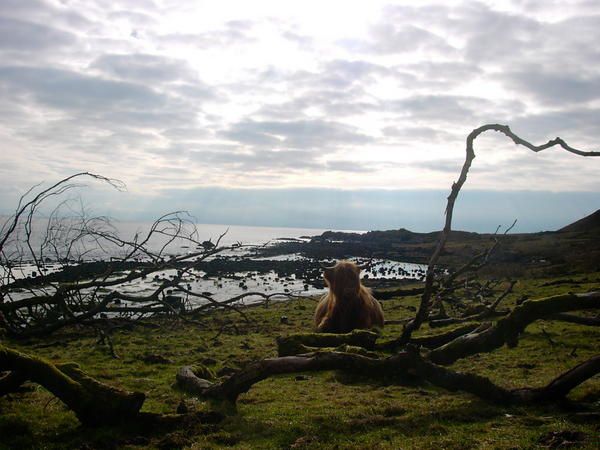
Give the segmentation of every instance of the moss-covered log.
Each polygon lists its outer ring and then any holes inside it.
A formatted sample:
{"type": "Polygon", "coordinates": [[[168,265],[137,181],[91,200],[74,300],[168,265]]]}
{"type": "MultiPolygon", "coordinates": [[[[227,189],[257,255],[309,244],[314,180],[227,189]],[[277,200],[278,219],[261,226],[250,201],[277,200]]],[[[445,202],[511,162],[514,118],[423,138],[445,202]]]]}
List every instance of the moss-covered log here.
{"type": "Polygon", "coordinates": [[[342,345],[348,345],[357,347],[361,347],[368,350],[374,349],[376,341],[379,336],[377,333],[365,330],[355,330],[351,332],[343,334],[323,333],[309,333],[295,334],[277,338],[278,356],[287,356],[313,352],[318,348],[331,348],[338,347],[342,345]]]}
{"type": "MultiPolygon", "coordinates": [[[[411,338],[410,344],[427,348],[432,349],[439,347],[448,343],[459,337],[474,331],[481,325],[478,323],[464,325],[444,333],[428,336],[411,338]]],[[[400,338],[376,344],[376,350],[395,350],[400,344],[400,338]]]]}
{"type": "Polygon", "coordinates": [[[408,296],[419,295],[423,293],[424,290],[422,287],[410,288],[403,289],[403,288],[388,290],[383,290],[373,289],[373,296],[378,300],[387,300],[399,297],[404,297],[408,296]]]}
{"type": "Polygon", "coordinates": [[[562,312],[600,308],[600,291],[579,294],[569,293],[536,300],[529,300],[516,307],[509,315],[499,320],[496,324],[485,329],[464,335],[432,351],[430,355],[431,361],[438,364],[450,364],[459,359],[478,353],[489,352],[506,344],[511,347],[517,346],[519,336],[530,323],[562,312]]]}
{"type": "Polygon", "coordinates": [[[487,378],[478,375],[461,373],[433,363],[422,357],[415,349],[410,349],[386,358],[373,358],[355,354],[336,352],[321,352],[313,354],[265,359],[254,363],[220,383],[213,384],[199,378],[195,380],[193,372],[187,372],[185,376],[190,377],[185,384],[181,382],[179,375],[183,370],[178,373],[177,380],[181,388],[193,394],[215,401],[223,401],[234,405],[239,395],[246,392],[255,384],[269,377],[276,375],[312,371],[336,370],[346,373],[359,374],[373,378],[390,377],[402,385],[407,375],[453,391],[459,390],[471,393],[483,399],[497,403],[510,403],[523,404],[555,401],[565,397],[573,388],[600,372],[600,354],[561,375],[543,388],[526,388],[510,390],[497,385],[487,378]]]}
{"type": "Polygon", "coordinates": [[[139,392],[129,392],[118,389],[99,382],[86,374],[74,363],[58,365],[53,364],[40,358],[19,352],[0,345],[0,371],[9,371],[16,377],[34,382],[41,385],[66,404],[76,415],[83,424],[93,426],[119,423],[136,418],[146,396],[139,392]]]}

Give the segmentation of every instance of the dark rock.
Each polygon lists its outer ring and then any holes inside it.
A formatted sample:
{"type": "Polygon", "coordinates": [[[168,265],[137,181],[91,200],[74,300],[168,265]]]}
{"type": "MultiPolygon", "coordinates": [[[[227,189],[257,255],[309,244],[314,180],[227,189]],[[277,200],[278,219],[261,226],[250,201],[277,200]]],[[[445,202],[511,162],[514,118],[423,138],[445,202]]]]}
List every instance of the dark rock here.
{"type": "Polygon", "coordinates": [[[176,410],[177,413],[180,414],[184,414],[188,413],[189,409],[184,399],[182,399],[179,404],[176,410]]]}
{"type": "Polygon", "coordinates": [[[175,362],[174,361],[163,356],[159,354],[148,354],[143,357],[140,359],[146,363],[151,364],[172,364],[175,362]]]}

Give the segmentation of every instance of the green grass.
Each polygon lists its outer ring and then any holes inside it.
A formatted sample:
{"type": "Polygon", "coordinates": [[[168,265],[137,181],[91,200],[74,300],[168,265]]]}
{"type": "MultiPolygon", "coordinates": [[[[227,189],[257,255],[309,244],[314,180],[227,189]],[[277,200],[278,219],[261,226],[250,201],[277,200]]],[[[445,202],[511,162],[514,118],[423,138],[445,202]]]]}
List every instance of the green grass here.
{"type": "MultiPolygon", "coordinates": [[[[331,372],[309,373],[298,379],[293,375],[277,376],[258,383],[238,400],[238,414],[229,418],[220,426],[195,426],[163,435],[139,436],[133,429],[88,429],[81,427],[73,414],[43,388],[33,385],[33,391],[0,398],[0,448],[196,448],[383,448],[469,449],[474,448],[542,448],[539,438],[551,432],[572,431],[583,433],[582,448],[598,448],[599,424],[563,406],[503,407],[487,403],[469,394],[448,391],[415,381],[401,387],[385,379],[374,380],[331,372]]],[[[180,322],[162,321],[159,329],[139,327],[113,334],[114,346],[121,359],[114,359],[89,331],[67,330],[44,339],[23,343],[9,341],[4,343],[19,350],[44,357],[54,362],[76,361],[91,375],[108,384],[147,393],[144,411],[172,413],[183,398],[195,401],[173,387],[178,367],[185,364],[205,364],[216,372],[225,367],[238,368],[251,361],[276,355],[275,337],[311,329],[315,301],[302,300],[273,304],[268,308],[256,307],[246,310],[252,322],[247,324],[232,312],[205,318],[206,329],[180,322]],[[229,326],[214,340],[219,329],[215,319],[235,319],[237,330],[229,326]],[[173,362],[162,364],[147,364],[142,359],[149,354],[158,354],[173,362]],[[282,315],[288,316],[289,325],[279,323],[282,315]]],[[[487,376],[504,387],[541,386],[561,372],[599,352],[600,331],[593,328],[558,322],[540,321],[527,328],[516,348],[505,348],[457,361],[452,368],[487,376]]],[[[506,301],[507,307],[523,294],[539,297],[570,291],[581,292],[599,288],[596,282],[584,282],[575,288],[570,285],[542,286],[549,278],[521,281],[506,301]]],[[[573,391],[569,398],[593,403],[593,411],[600,413],[600,379],[596,376],[573,391]]],[[[418,297],[384,301],[384,309],[389,320],[407,317],[412,313],[399,305],[418,305],[418,297]]],[[[385,327],[383,339],[396,337],[402,330],[401,324],[385,327]]],[[[430,330],[426,326],[417,334],[437,333],[446,329],[430,330]]],[[[588,274],[578,279],[599,280],[600,274],[588,274]]],[[[206,404],[196,400],[198,408],[208,408],[206,404]]]]}

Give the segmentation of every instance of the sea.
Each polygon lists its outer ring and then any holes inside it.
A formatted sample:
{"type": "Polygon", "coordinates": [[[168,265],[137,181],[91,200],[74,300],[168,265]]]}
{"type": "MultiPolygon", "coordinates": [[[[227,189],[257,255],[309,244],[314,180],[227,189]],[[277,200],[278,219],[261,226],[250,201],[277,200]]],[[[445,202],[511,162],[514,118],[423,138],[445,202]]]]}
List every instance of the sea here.
{"type": "MultiPolygon", "coordinates": [[[[183,277],[183,286],[189,290],[210,296],[213,301],[221,302],[242,294],[246,295],[239,303],[250,304],[264,299],[251,293],[274,294],[273,300],[295,297],[316,296],[324,293],[325,289],[293,275],[282,277],[274,270],[266,272],[238,272],[224,276],[210,277],[202,271],[194,269],[183,277]]],[[[253,250],[259,246],[272,245],[291,239],[308,241],[312,237],[321,235],[326,229],[252,226],[217,224],[188,224],[187,232],[194,232],[194,239],[198,242],[209,242],[227,247],[242,244],[237,248],[219,253],[218,258],[272,260],[275,266],[277,261],[299,261],[307,258],[299,254],[284,254],[271,257],[256,258],[253,250]]],[[[63,265],[46,252],[41,263],[36,264],[30,259],[25,258],[12,266],[10,272],[6,267],[0,266],[0,276],[4,285],[12,279],[34,277],[62,270],[63,265]]],[[[420,278],[426,266],[415,264],[379,259],[374,259],[363,275],[373,278],[389,277],[392,273],[398,278],[420,278]]],[[[176,275],[176,269],[158,271],[144,278],[119,285],[120,292],[131,295],[147,295],[154,291],[163,281],[176,275]]],[[[107,242],[101,244],[89,242],[80,251],[85,251],[83,261],[105,260],[121,257],[125,249],[107,242]]],[[[153,224],[142,222],[111,222],[110,230],[125,240],[143,239],[153,224]]],[[[184,239],[180,239],[170,243],[163,254],[166,258],[197,252],[197,244],[184,239]]],[[[39,219],[33,227],[33,248],[38,248],[49,228],[47,221],[39,219]]],[[[160,250],[168,239],[164,234],[148,243],[148,247],[154,251],[160,250]]],[[[9,299],[16,300],[31,296],[31,290],[12,291],[9,299]]],[[[190,307],[201,305],[209,301],[186,295],[185,300],[190,307]]],[[[167,234],[172,230],[167,222],[162,229],[167,234]]],[[[50,294],[53,289],[47,286],[39,290],[50,294]]],[[[60,237],[68,241],[68,235],[60,237]]],[[[351,230],[355,233],[366,232],[351,230]]]]}

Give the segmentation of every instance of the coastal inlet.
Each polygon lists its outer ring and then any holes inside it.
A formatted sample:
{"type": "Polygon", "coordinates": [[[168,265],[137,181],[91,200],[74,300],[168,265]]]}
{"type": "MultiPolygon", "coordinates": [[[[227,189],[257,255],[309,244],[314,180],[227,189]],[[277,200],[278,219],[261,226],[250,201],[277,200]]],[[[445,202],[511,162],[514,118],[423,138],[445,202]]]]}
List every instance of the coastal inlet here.
{"type": "MultiPolygon", "coordinates": [[[[183,265],[150,273],[143,277],[119,284],[119,291],[127,295],[143,296],[151,294],[159,286],[166,281],[179,278],[177,286],[165,291],[166,299],[175,306],[187,309],[196,307],[209,302],[221,302],[243,294],[260,293],[268,295],[277,293],[282,296],[273,296],[273,300],[282,299],[292,296],[318,296],[325,292],[321,264],[333,264],[334,259],[323,260],[303,255],[302,252],[277,254],[277,248],[284,250],[289,239],[273,240],[269,245],[245,247],[237,251],[228,251],[212,256],[189,267],[183,265]],[[185,291],[200,294],[211,299],[196,297],[185,291]]],[[[23,262],[17,267],[12,267],[11,273],[17,280],[12,282],[10,301],[21,300],[31,296],[33,292],[43,290],[46,295],[51,294],[57,284],[88,280],[99,276],[110,268],[112,273],[107,281],[123,278],[132,271],[144,269],[144,261],[90,261],[65,263],[47,260],[41,267],[30,262],[23,262]]],[[[422,280],[427,266],[378,258],[349,258],[360,264],[370,263],[361,273],[364,282],[367,286],[378,288],[397,284],[402,280],[422,280]]],[[[260,296],[246,295],[238,303],[250,304],[263,300],[260,296]]],[[[118,307],[127,306],[127,300],[115,300],[114,305],[118,307]]],[[[109,293],[111,288],[100,288],[97,293],[101,296],[109,293]]],[[[181,247],[183,254],[188,250],[181,247]]]]}

